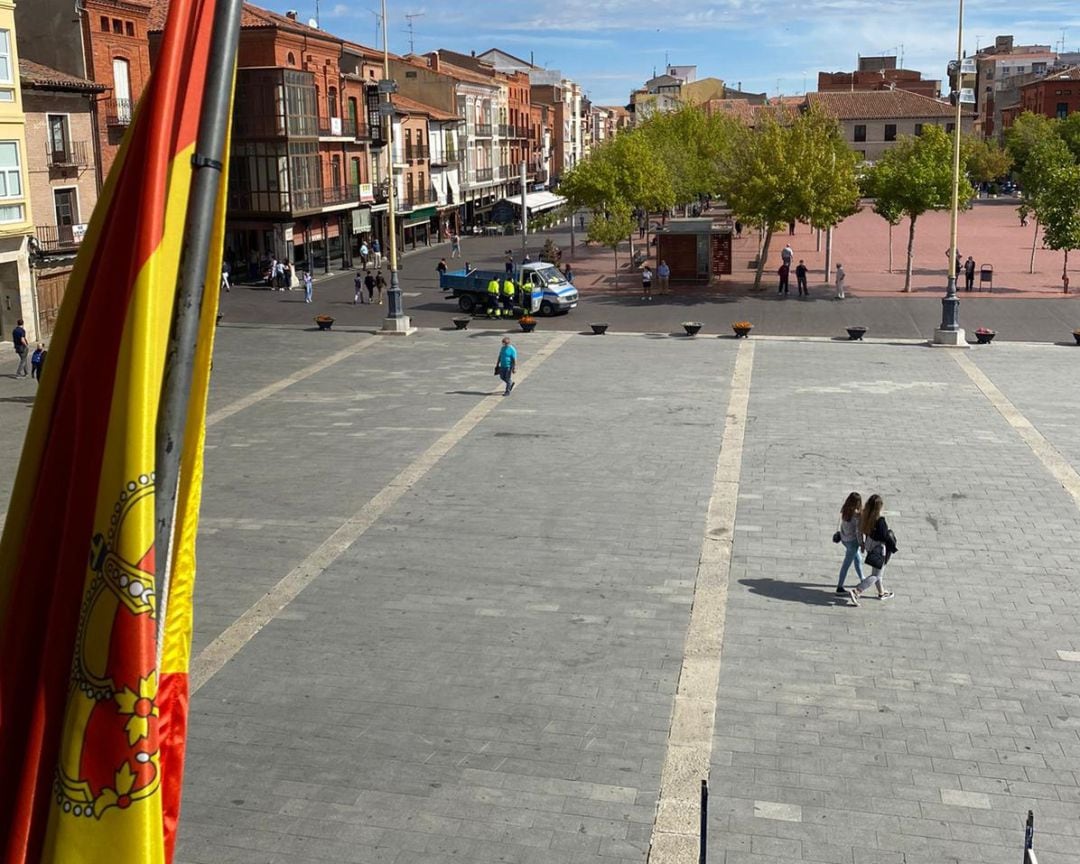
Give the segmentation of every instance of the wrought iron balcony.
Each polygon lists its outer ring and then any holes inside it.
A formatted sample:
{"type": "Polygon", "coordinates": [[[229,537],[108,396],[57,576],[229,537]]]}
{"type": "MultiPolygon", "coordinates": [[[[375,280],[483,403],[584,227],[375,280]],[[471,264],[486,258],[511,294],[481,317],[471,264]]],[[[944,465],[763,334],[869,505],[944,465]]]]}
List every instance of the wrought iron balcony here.
{"type": "Polygon", "coordinates": [[[112,99],[105,103],[105,112],[106,124],[110,126],[129,126],[133,118],[134,106],[133,100],[129,99],[112,99]]]}
{"type": "Polygon", "coordinates": [[[474,173],[475,181],[478,182],[487,182],[493,179],[493,168],[477,168],[474,173]]]}
{"type": "Polygon", "coordinates": [[[229,210],[234,213],[312,214],[326,209],[359,204],[360,196],[360,185],[350,184],[319,189],[285,191],[259,191],[232,189],[229,193],[229,210]]]}
{"type": "Polygon", "coordinates": [[[86,225],[80,225],[56,226],[52,225],[40,225],[35,227],[35,234],[39,249],[44,252],[54,252],[73,251],[79,247],[85,233],[86,225]]]}
{"type": "Polygon", "coordinates": [[[428,146],[424,144],[414,143],[407,143],[405,147],[405,156],[406,160],[413,161],[421,160],[429,158],[430,151],[428,146]]]}
{"type": "Polygon", "coordinates": [[[57,149],[51,142],[47,142],[46,148],[47,152],[47,159],[49,167],[87,167],[90,163],[88,155],[89,149],[88,142],[82,141],[72,142],[65,142],[63,149],[57,149]]]}
{"type": "Polygon", "coordinates": [[[474,136],[479,137],[492,137],[492,125],[489,123],[484,124],[478,123],[473,127],[474,136]]]}

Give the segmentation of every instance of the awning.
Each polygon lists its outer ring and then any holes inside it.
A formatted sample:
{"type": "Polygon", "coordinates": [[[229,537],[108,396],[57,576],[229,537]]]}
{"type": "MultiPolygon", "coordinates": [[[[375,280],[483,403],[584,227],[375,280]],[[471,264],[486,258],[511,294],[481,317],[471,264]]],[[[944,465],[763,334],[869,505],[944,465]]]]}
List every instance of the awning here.
{"type": "Polygon", "coordinates": [[[443,206],[447,200],[446,179],[445,172],[432,172],[431,177],[431,181],[436,193],[439,204],[443,206]]]}
{"type": "Polygon", "coordinates": [[[426,224],[436,213],[436,208],[433,206],[429,207],[425,207],[403,215],[403,221],[404,227],[409,227],[421,224],[426,224]]]}
{"type": "MultiPolygon", "coordinates": [[[[567,202],[565,198],[548,191],[525,193],[525,205],[531,213],[539,213],[562,206],[567,202]]],[[[520,208],[521,200],[520,195],[501,199],[520,208]]]]}
{"type": "Polygon", "coordinates": [[[459,181],[458,172],[456,170],[446,172],[446,177],[450,193],[447,199],[448,203],[457,204],[461,204],[462,200],[459,181]]]}

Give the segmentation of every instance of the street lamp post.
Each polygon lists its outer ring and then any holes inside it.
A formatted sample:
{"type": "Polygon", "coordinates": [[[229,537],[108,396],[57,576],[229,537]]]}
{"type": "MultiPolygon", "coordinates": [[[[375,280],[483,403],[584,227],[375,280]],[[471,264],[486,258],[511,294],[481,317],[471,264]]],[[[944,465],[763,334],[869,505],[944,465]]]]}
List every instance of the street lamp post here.
{"type": "Polygon", "coordinates": [[[381,332],[385,334],[400,334],[407,335],[414,332],[409,318],[404,312],[398,272],[393,143],[393,123],[394,111],[390,95],[397,90],[396,83],[390,79],[387,27],[386,0],[382,0],[383,54],[383,80],[379,82],[379,92],[386,99],[380,103],[380,113],[386,124],[386,138],[388,189],[388,217],[390,282],[387,294],[388,310],[381,332]]]}
{"type": "Polygon", "coordinates": [[[962,31],[963,25],[963,0],[958,1],[957,54],[954,74],[950,76],[953,80],[951,97],[955,105],[950,234],[949,264],[946,294],[942,301],[942,322],[934,337],[934,344],[952,346],[966,346],[964,331],[959,324],[959,300],[956,287],[958,273],[957,254],[962,110],[963,100],[963,77],[962,73],[963,55],[962,31]]]}

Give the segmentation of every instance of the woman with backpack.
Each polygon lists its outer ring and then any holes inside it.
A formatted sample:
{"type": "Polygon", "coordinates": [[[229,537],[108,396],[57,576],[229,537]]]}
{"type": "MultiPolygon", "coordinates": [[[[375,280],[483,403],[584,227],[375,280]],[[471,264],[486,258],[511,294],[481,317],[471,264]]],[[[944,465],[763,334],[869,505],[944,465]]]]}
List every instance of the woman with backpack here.
{"type": "Polygon", "coordinates": [[[861,495],[856,492],[851,492],[845,501],[840,512],[839,529],[834,536],[834,540],[843,544],[845,551],[845,556],[839,572],[839,579],[835,594],[844,595],[848,593],[844,588],[845,579],[850,566],[854,562],[856,574],[860,582],[864,579],[859,552],[860,548],[860,520],[862,509],[862,502],[861,495]]]}
{"type": "Polygon", "coordinates": [[[897,550],[896,538],[883,515],[884,503],[880,495],[873,494],[868,498],[862,514],[860,526],[863,547],[866,553],[864,561],[873,569],[870,576],[864,578],[857,587],[849,591],[850,605],[858,606],[860,596],[873,584],[877,583],[877,597],[884,600],[894,597],[893,592],[885,590],[883,582],[883,571],[890,558],[897,550]]]}

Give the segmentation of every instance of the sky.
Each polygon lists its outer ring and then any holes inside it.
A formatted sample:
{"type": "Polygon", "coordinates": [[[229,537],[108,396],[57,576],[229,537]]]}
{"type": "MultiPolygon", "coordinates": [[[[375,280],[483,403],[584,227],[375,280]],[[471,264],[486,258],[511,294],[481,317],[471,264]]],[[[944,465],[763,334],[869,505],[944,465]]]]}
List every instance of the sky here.
{"type": "MultiPolygon", "coordinates": [[[[497,47],[578,81],[595,104],[627,104],[630,91],[669,64],[698,66],[698,77],[714,76],[748,91],[790,95],[816,89],[817,71],[852,71],[861,55],[897,54],[905,68],[920,70],[925,77],[941,79],[957,45],[957,0],[802,0],[798,4],[759,0],[440,0],[388,0],[388,43],[395,54],[410,51],[407,14],[412,15],[414,46],[418,54],[442,48],[465,53],[497,47]]],[[[1080,1],[1022,2],[1015,0],[966,0],[963,45],[968,54],[992,42],[996,35],[1013,34],[1016,44],[1040,44],[1080,51],[1080,1]]],[[[279,13],[294,8],[305,21],[318,15],[322,28],[365,45],[376,47],[378,1],[372,0],[252,0],[279,13]]]]}

